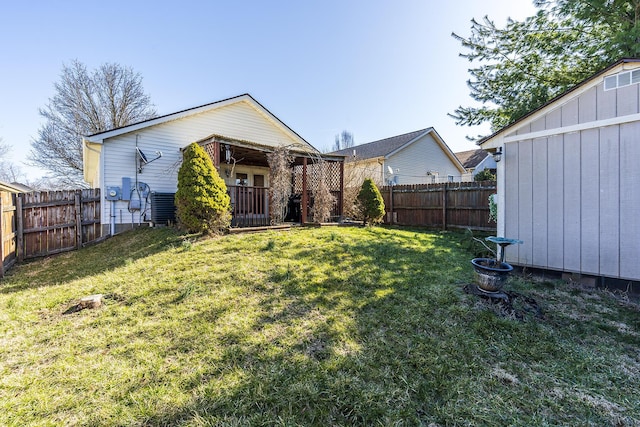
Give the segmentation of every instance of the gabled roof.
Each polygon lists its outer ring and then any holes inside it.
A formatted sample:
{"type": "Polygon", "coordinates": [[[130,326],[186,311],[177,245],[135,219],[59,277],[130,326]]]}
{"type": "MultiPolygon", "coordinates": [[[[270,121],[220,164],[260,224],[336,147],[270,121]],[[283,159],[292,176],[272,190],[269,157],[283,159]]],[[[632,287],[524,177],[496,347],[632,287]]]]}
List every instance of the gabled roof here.
{"type": "Polygon", "coordinates": [[[299,140],[310,147],[315,151],[317,151],[313,146],[274,115],[248,93],[211,103],[188,109],[146,120],[118,128],[86,136],[84,140],[94,143],[101,143],[106,139],[132,132],[149,127],[209,111],[239,102],[246,102],[254,108],[284,132],[299,140]]]}
{"type": "Polygon", "coordinates": [[[433,130],[433,127],[420,130],[363,144],[329,153],[330,154],[335,155],[352,156],[355,149],[357,158],[362,159],[367,159],[371,158],[384,157],[401,148],[409,143],[433,130]]]}
{"type": "Polygon", "coordinates": [[[19,183],[7,183],[0,181],[0,191],[5,191],[13,193],[21,193],[33,191],[30,187],[27,186],[19,183]]]}
{"type": "Polygon", "coordinates": [[[455,153],[456,157],[460,160],[465,169],[473,169],[489,155],[489,153],[482,149],[474,149],[476,150],[471,150],[455,153]]]}
{"type": "Polygon", "coordinates": [[[591,87],[599,83],[599,78],[608,73],[615,68],[622,67],[626,64],[640,64],[640,58],[623,58],[591,76],[564,92],[553,98],[541,106],[533,110],[522,117],[509,124],[490,135],[482,139],[477,142],[478,145],[483,145],[498,136],[524,122],[531,118],[543,110],[547,109],[550,105],[558,103],[558,101],[575,93],[579,93],[583,90],[591,87]]]}
{"type": "Polygon", "coordinates": [[[352,156],[355,150],[357,160],[363,160],[382,157],[387,158],[410,145],[429,133],[440,146],[443,151],[462,173],[464,170],[463,166],[455,155],[433,127],[427,128],[363,144],[329,153],[331,155],[352,156]]]}

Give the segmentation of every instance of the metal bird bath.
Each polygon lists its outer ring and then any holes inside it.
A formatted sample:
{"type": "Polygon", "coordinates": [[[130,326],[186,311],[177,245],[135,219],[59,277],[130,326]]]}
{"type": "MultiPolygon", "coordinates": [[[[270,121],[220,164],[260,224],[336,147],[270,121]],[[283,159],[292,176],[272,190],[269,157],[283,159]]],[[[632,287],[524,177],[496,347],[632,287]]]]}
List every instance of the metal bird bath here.
{"type": "Polygon", "coordinates": [[[523,244],[522,240],[491,236],[484,239],[496,244],[500,247],[499,255],[496,259],[486,258],[476,258],[471,261],[476,275],[476,281],[479,290],[488,293],[499,293],[508,277],[508,274],[513,270],[512,266],[504,261],[506,247],[513,244],[523,244]]]}

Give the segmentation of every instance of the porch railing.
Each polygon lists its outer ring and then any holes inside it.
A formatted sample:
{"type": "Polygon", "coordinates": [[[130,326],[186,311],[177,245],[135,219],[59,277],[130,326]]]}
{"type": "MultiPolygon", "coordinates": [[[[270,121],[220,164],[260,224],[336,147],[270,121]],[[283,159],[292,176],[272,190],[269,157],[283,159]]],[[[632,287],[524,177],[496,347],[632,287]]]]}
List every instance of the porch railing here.
{"type": "Polygon", "coordinates": [[[232,227],[241,227],[266,226],[270,224],[269,208],[268,187],[236,186],[229,186],[228,189],[230,193],[232,212],[232,227]]]}

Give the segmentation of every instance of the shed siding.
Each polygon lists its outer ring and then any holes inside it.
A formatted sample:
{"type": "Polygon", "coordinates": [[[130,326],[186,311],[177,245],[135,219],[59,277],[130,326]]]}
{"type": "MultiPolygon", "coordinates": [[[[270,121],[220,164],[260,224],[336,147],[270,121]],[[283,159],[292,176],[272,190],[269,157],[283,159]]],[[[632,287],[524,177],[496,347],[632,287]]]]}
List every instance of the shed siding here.
{"type": "Polygon", "coordinates": [[[564,239],[564,269],[575,272],[580,272],[581,246],[580,238],[581,234],[580,225],[581,211],[580,194],[581,178],[579,157],[580,149],[579,133],[571,133],[564,136],[564,213],[563,217],[564,221],[563,225],[564,239]]]}
{"type": "Polygon", "coordinates": [[[585,123],[590,122],[596,120],[596,116],[597,112],[596,109],[597,91],[595,87],[594,87],[581,95],[578,99],[578,111],[579,123],[585,123]]]}
{"type": "Polygon", "coordinates": [[[597,86],[597,101],[596,105],[597,115],[597,119],[600,120],[616,117],[616,98],[617,90],[612,90],[604,91],[604,87],[602,83],[597,86]]]}
{"type": "Polygon", "coordinates": [[[548,261],[547,257],[548,245],[548,178],[547,139],[536,139],[533,142],[532,164],[533,162],[532,179],[533,186],[532,193],[532,209],[533,219],[532,239],[533,265],[547,265],[548,261]]]}
{"type": "MultiPolygon", "coordinates": [[[[519,171],[518,166],[519,148],[519,144],[516,143],[506,144],[504,151],[505,177],[505,237],[514,238],[518,238],[519,233],[518,224],[518,210],[519,198],[518,185],[519,171]]],[[[522,245],[511,245],[506,248],[506,260],[512,262],[519,259],[519,247],[522,245]]]]}
{"type": "Polygon", "coordinates": [[[580,193],[581,212],[580,231],[581,253],[581,272],[592,274],[599,274],[599,156],[599,129],[591,129],[580,133],[581,140],[580,157],[581,168],[580,173],[581,178],[580,193]]]}
{"type": "MultiPolygon", "coordinates": [[[[499,189],[504,205],[500,210],[505,236],[523,240],[524,244],[511,246],[507,251],[507,260],[519,265],[543,268],[630,280],[640,280],[640,131],[640,121],[618,124],[613,121],[601,123],[596,122],[640,113],[640,83],[605,91],[601,80],[589,87],[585,87],[524,119],[521,123],[487,141],[490,147],[504,143],[503,187],[499,189]],[[538,134],[539,138],[531,140],[529,133],[574,126],[581,125],[555,134],[551,132],[538,134]]],[[[640,69],[640,63],[635,63],[636,69],[640,69]]]]}
{"type": "Polygon", "coordinates": [[[562,126],[564,127],[573,125],[578,124],[579,118],[578,100],[576,99],[570,101],[562,107],[562,126]]]}
{"type": "Polygon", "coordinates": [[[620,259],[620,277],[640,280],[640,185],[640,169],[637,164],[640,157],[640,122],[621,125],[620,132],[620,243],[619,247],[620,259]]]}
{"type": "Polygon", "coordinates": [[[440,177],[445,177],[450,174],[460,180],[461,173],[450,158],[446,154],[438,143],[431,134],[427,134],[418,140],[410,144],[388,158],[385,163],[385,170],[387,165],[398,171],[397,184],[401,185],[412,184],[422,184],[430,182],[426,171],[437,171],[440,177]]]}
{"type": "Polygon", "coordinates": [[[620,264],[619,249],[620,245],[619,208],[620,203],[619,198],[620,179],[619,168],[619,126],[612,126],[600,129],[600,168],[599,172],[600,190],[600,216],[599,235],[601,250],[599,254],[600,262],[600,274],[616,277],[620,274],[620,264]]]}
{"type": "Polygon", "coordinates": [[[621,116],[638,113],[638,93],[640,86],[636,84],[628,87],[621,88],[617,90],[616,108],[617,116],[621,116]]]}
{"type": "Polygon", "coordinates": [[[563,139],[563,135],[557,135],[549,138],[548,143],[548,153],[547,196],[548,218],[548,239],[547,243],[548,257],[548,267],[554,269],[562,269],[564,265],[564,193],[563,189],[564,185],[564,160],[563,139]]]}
{"type": "MultiPolygon", "coordinates": [[[[150,158],[155,158],[154,151],[162,151],[163,157],[143,167],[142,173],[137,175],[138,180],[149,185],[151,191],[162,192],[175,192],[177,188],[177,172],[182,158],[180,150],[189,144],[213,134],[217,134],[236,139],[249,141],[273,146],[299,143],[247,103],[239,102],[221,108],[143,129],[134,133],[121,135],[107,140],[103,145],[104,165],[104,186],[121,186],[123,177],[130,177],[133,183],[136,178],[136,135],[138,135],[137,146],[150,158]]],[[[128,210],[128,203],[124,201],[116,201],[115,206],[116,223],[120,223],[121,214],[123,223],[138,223],[142,220],[140,211],[132,216],[128,210]]],[[[108,219],[112,203],[103,203],[103,218],[108,219]]]]}
{"type": "Polygon", "coordinates": [[[519,194],[518,213],[518,238],[530,244],[519,246],[519,250],[518,263],[526,265],[533,265],[533,185],[533,175],[532,142],[531,140],[519,142],[519,171],[518,180],[519,184],[518,189],[519,194]]]}

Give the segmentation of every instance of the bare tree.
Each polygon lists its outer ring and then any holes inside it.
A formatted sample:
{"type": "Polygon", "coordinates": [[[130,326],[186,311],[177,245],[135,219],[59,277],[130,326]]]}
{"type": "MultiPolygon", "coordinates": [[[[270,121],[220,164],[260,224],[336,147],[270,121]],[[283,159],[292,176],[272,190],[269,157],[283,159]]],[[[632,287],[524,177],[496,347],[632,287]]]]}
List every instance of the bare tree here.
{"type": "Polygon", "coordinates": [[[295,159],[287,146],[281,146],[276,148],[273,152],[267,154],[267,158],[270,170],[270,190],[269,188],[271,207],[271,223],[276,224],[284,222],[289,199],[292,193],[292,174],[291,165],[295,159]]]}
{"type": "Polygon", "coordinates": [[[313,204],[312,213],[314,221],[318,223],[323,223],[328,221],[331,217],[331,213],[336,203],[336,197],[331,194],[328,182],[329,177],[328,170],[329,167],[327,162],[319,156],[313,158],[313,162],[312,169],[315,169],[315,176],[316,180],[312,184],[311,192],[312,190],[313,204]]]}
{"type": "Polygon", "coordinates": [[[352,133],[346,130],[343,130],[340,135],[336,135],[335,138],[334,151],[340,150],[353,147],[355,145],[355,141],[352,133]]]}
{"type": "Polygon", "coordinates": [[[154,117],[156,113],[149,96],[144,93],[141,76],[130,68],[115,63],[102,65],[90,73],[85,65],[76,60],[69,65],[63,65],[60,81],[55,84],[55,95],[49,99],[47,106],[39,110],[40,115],[46,120],[38,132],[38,137],[31,142],[32,148],[29,158],[32,164],[43,168],[51,173],[51,177],[59,181],[63,185],[84,186],[82,171],[82,137],[127,125],[154,117]]]}
{"type": "Polygon", "coordinates": [[[379,187],[384,186],[382,181],[377,163],[373,166],[366,163],[361,163],[359,158],[352,156],[345,157],[344,171],[343,208],[344,217],[353,219],[360,218],[362,214],[357,200],[357,196],[365,179],[370,178],[379,187]]]}
{"type": "Polygon", "coordinates": [[[14,182],[19,181],[22,177],[22,172],[19,166],[12,162],[6,159],[8,155],[12,148],[0,138],[0,181],[10,182],[14,182]]]}
{"type": "Polygon", "coordinates": [[[7,143],[4,142],[2,138],[0,138],[0,159],[3,160],[4,160],[5,156],[9,154],[10,148],[7,143]]]}

